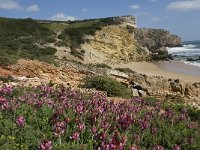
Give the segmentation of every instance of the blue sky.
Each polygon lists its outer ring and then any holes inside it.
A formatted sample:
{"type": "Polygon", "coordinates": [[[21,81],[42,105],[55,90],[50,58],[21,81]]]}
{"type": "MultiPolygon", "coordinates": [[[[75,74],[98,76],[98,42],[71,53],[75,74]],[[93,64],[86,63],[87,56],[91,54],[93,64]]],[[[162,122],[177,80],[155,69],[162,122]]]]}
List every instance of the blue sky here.
{"type": "Polygon", "coordinates": [[[138,27],[162,28],[170,31],[171,33],[179,35],[184,40],[200,40],[200,0],[0,0],[0,17],[25,18],[30,17],[35,19],[68,20],[94,18],[116,16],[128,15],[132,15],[137,16],[137,21],[138,27]]]}

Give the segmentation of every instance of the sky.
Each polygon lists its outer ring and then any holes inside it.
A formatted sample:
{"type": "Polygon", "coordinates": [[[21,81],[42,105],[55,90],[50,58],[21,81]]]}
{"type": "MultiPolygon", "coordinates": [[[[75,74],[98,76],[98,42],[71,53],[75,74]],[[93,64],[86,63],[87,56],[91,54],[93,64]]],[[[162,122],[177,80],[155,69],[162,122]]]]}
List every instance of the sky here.
{"type": "Polygon", "coordinates": [[[0,17],[21,18],[26,18],[30,17],[34,19],[53,20],[80,20],[92,18],[99,18],[119,16],[130,15],[136,16],[137,20],[137,27],[155,28],[164,29],[170,31],[170,32],[179,36],[184,40],[200,40],[200,0],[0,0],[0,17]]]}

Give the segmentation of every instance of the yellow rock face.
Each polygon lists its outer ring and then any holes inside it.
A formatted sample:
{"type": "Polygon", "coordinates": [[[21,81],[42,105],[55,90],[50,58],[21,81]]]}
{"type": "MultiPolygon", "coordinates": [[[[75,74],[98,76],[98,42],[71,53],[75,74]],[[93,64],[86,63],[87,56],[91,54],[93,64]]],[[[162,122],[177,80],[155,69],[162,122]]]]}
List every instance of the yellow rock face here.
{"type": "Polygon", "coordinates": [[[126,27],[114,26],[106,26],[108,27],[104,27],[102,30],[95,32],[97,33],[93,36],[87,36],[84,38],[88,39],[88,42],[82,45],[81,44],[81,49],[85,50],[85,54],[84,61],[90,63],[98,62],[109,63],[123,62],[136,61],[140,59],[141,57],[145,57],[139,52],[138,47],[136,42],[134,38],[134,34],[129,32],[126,27]]]}

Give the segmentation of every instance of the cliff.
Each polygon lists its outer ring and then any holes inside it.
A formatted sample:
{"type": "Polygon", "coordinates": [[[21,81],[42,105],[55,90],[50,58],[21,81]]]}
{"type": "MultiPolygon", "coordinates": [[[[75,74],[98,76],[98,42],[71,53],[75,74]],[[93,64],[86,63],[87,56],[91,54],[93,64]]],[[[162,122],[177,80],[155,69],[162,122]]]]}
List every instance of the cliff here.
{"type": "MultiPolygon", "coordinates": [[[[67,38],[68,42],[67,45],[71,50],[71,54],[81,59],[86,63],[114,63],[119,62],[138,61],[143,60],[148,57],[146,53],[139,48],[139,46],[134,37],[134,29],[136,28],[135,17],[131,16],[124,16],[120,17],[115,17],[105,18],[99,19],[87,20],[80,22],[73,22],[70,26],[63,30],[59,37],[59,41],[65,42],[67,38]]],[[[62,56],[64,55],[59,55],[62,56]]]]}
{"type": "Polygon", "coordinates": [[[152,52],[157,52],[160,48],[165,47],[173,47],[180,46],[182,45],[181,38],[176,35],[175,35],[170,34],[170,32],[162,29],[154,29],[146,28],[142,28],[140,29],[136,29],[135,32],[135,38],[141,47],[145,47],[152,52]]]}
{"type": "Polygon", "coordinates": [[[139,46],[134,38],[134,36],[133,32],[129,32],[126,27],[118,26],[113,25],[115,26],[109,26],[102,28],[102,30],[96,32],[94,36],[86,36],[87,42],[81,45],[81,50],[85,50],[84,61],[91,63],[94,62],[114,63],[122,61],[125,62],[135,61],[144,60],[146,56],[144,52],[139,49],[139,46]]]}

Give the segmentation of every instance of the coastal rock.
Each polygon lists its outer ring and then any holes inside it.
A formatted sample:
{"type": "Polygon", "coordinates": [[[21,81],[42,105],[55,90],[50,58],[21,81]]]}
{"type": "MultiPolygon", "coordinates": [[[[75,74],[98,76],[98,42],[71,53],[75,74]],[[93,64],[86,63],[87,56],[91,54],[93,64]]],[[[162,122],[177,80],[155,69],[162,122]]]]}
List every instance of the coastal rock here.
{"type": "Polygon", "coordinates": [[[132,96],[134,97],[138,97],[139,95],[138,90],[136,89],[132,89],[132,96]]]}
{"type": "Polygon", "coordinates": [[[177,101],[184,101],[188,104],[190,104],[194,101],[196,105],[200,106],[200,83],[188,83],[178,79],[169,79],[162,77],[157,76],[151,77],[144,75],[136,73],[135,73],[129,78],[129,82],[133,88],[137,90],[140,96],[144,96],[146,95],[168,100],[177,101]]]}
{"type": "Polygon", "coordinates": [[[116,70],[107,70],[106,74],[109,75],[123,78],[128,79],[129,77],[127,74],[116,70]]]}
{"type": "Polygon", "coordinates": [[[182,94],[186,93],[185,92],[185,84],[179,80],[176,80],[170,83],[172,91],[173,92],[178,92],[182,94]]]}
{"type": "Polygon", "coordinates": [[[140,90],[138,92],[141,97],[143,97],[147,95],[148,94],[144,91],[140,90]]]}
{"type": "Polygon", "coordinates": [[[176,35],[173,35],[169,33],[170,32],[162,29],[155,29],[145,28],[135,29],[135,38],[141,47],[145,47],[152,52],[155,53],[162,50],[159,48],[166,47],[172,47],[181,46],[182,44],[181,38],[176,35]]]}
{"type": "Polygon", "coordinates": [[[81,45],[81,49],[85,51],[84,58],[84,62],[89,63],[105,63],[114,64],[120,62],[127,62],[134,61],[145,60],[148,55],[146,51],[142,51],[138,46],[138,44],[135,39],[134,37],[134,33],[129,31],[127,28],[119,25],[118,26],[114,25],[110,26],[107,26],[96,32],[94,36],[84,36],[87,40],[87,42],[81,45]]]}

